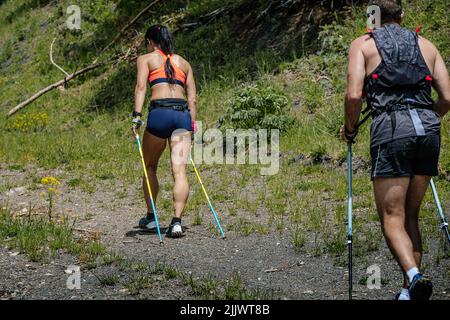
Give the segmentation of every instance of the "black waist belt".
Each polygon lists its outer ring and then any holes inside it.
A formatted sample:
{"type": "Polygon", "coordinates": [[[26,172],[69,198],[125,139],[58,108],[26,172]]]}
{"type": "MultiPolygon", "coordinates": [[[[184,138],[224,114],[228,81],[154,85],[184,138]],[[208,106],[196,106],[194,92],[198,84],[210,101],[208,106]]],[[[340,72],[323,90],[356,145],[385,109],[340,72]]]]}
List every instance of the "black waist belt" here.
{"type": "Polygon", "coordinates": [[[372,110],[371,113],[372,116],[378,116],[385,112],[389,114],[393,113],[393,112],[405,110],[418,109],[424,109],[433,110],[433,108],[432,107],[424,106],[404,105],[390,105],[383,108],[377,108],[372,110]]]}
{"type": "Polygon", "coordinates": [[[392,127],[392,137],[393,139],[394,135],[396,128],[396,121],[395,112],[398,111],[416,109],[424,109],[433,110],[433,108],[428,106],[418,105],[389,105],[382,108],[378,108],[371,111],[372,116],[375,117],[381,115],[382,113],[386,113],[390,116],[392,127]]]}
{"type": "Polygon", "coordinates": [[[165,108],[172,109],[178,111],[184,111],[189,110],[187,101],[183,99],[159,99],[155,100],[151,100],[149,110],[160,108],[165,108]]]}

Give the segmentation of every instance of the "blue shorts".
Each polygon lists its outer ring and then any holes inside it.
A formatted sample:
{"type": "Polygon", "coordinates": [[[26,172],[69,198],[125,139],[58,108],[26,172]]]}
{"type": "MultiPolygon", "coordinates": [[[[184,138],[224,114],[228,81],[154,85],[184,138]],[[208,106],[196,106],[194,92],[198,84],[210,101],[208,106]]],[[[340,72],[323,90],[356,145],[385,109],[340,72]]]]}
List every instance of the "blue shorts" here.
{"type": "Polygon", "coordinates": [[[188,131],[192,131],[192,122],[190,113],[185,100],[181,99],[158,99],[151,102],[150,110],[148,114],[147,125],[146,130],[153,135],[163,139],[167,139],[170,138],[175,130],[180,129],[188,131]]]}

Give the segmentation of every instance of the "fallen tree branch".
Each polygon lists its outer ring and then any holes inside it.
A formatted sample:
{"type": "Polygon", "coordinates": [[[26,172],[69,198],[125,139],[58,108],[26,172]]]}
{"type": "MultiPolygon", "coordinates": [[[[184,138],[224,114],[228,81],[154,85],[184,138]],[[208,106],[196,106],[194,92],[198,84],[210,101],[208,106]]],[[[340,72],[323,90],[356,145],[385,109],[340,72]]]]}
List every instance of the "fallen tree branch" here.
{"type": "Polygon", "coordinates": [[[131,26],[144,14],[152,7],[156,4],[162,1],[160,0],[155,0],[146,7],[137,15],[126,25],[124,26],[116,36],[107,46],[102,49],[100,53],[103,53],[118,41],[129,27],[131,26]]]}
{"type": "MultiPolygon", "coordinates": [[[[97,59],[90,65],[84,68],[69,75],[60,67],[54,63],[52,56],[52,47],[55,40],[53,40],[50,50],[50,58],[52,63],[67,75],[65,78],[54,83],[42,89],[26,100],[22,102],[8,112],[8,117],[14,114],[18,111],[48,92],[66,83],[80,75],[97,68],[103,66],[109,62],[117,59],[117,64],[128,59],[133,62],[138,56],[131,56],[131,54],[134,51],[132,46],[125,55],[115,56],[107,61],[101,62],[97,62],[97,59]]],[[[162,0],[155,0],[146,7],[127,24],[120,31],[116,36],[107,46],[103,48],[101,52],[103,52],[116,43],[130,26],[131,26],[144,14],[152,7],[158,3],[162,0]]]]}
{"type": "Polygon", "coordinates": [[[100,62],[91,65],[67,76],[63,79],[56,82],[42,89],[26,100],[22,102],[8,112],[8,117],[12,115],[29,104],[37,99],[41,96],[50,91],[64,84],[80,75],[97,68],[106,64],[108,62],[100,62]]]}
{"type": "Polygon", "coordinates": [[[92,64],[65,77],[65,78],[58,81],[42,89],[33,95],[29,98],[19,104],[8,112],[8,117],[14,114],[18,111],[48,92],[66,83],[83,74],[112,62],[114,66],[115,65],[127,60],[131,62],[137,59],[137,48],[136,46],[140,44],[140,41],[136,41],[133,46],[129,48],[125,54],[116,55],[109,59],[105,61],[92,64]]]}
{"type": "Polygon", "coordinates": [[[55,37],[50,46],[50,59],[51,63],[55,66],[61,71],[68,77],[69,75],[65,70],[54,62],[53,57],[53,47],[54,43],[56,40],[56,38],[55,37]]]}
{"type": "Polygon", "coordinates": [[[219,8],[202,16],[201,16],[195,21],[191,22],[187,22],[183,24],[176,28],[173,32],[174,33],[182,29],[194,29],[198,27],[203,25],[207,25],[213,21],[218,17],[222,16],[233,9],[233,7],[231,6],[224,6],[226,7],[219,8]]]}

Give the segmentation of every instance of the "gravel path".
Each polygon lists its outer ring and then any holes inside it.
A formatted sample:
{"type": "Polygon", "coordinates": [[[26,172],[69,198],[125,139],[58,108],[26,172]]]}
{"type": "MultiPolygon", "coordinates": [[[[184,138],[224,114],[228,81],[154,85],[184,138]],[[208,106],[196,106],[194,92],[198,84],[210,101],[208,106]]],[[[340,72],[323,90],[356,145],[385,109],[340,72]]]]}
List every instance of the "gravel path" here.
{"type": "MultiPolygon", "coordinates": [[[[137,187],[124,196],[117,198],[117,190],[122,190],[123,184],[115,181],[113,186],[105,184],[91,194],[63,186],[62,190],[63,197],[56,203],[56,209],[64,212],[76,221],[77,230],[99,232],[102,242],[109,248],[130,260],[145,262],[151,265],[160,262],[196,276],[211,275],[215,278],[225,280],[234,274],[239,274],[247,287],[264,291],[272,292],[274,298],[283,299],[347,299],[347,268],[334,257],[323,254],[319,256],[312,256],[314,243],[312,237],[308,237],[302,251],[297,253],[293,250],[290,231],[272,232],[266,235],[254,234],[244,236],[232,231],[227,231],[227,239],[223,240],[218,237],[209,212],[204,208],[203,226],[192,226],[191,216],[182,221],[188,227],[185,238],[177,239],[165,239],[164,245],[160,246],[156,235],[143,232],[136,228],[137,221],[145,211],[137,187]]],[[[81,267],[81,290],[68,290],[66,284],[69,275],[65,271],[69,265],[78,265],[72,256],[62,255],[47,264],[32,263],[24,256],[0,246],[0,299],[128,299],[141,298],[166,299],[195,298],[187,287],[178,280],[164,281],[164,285],[149,287],[143,295],[131,295],[121,279],[126,279],[129,275],[127,270],[120,269],[117,265],[103,266],[91,270],[81,267]],[[102,285],[99,276],[117,275],[119,281],[113,285],[102,285]]],[[[398,269],[384,243],[380,250],[361,257],[355,257],[354,276],[354,299],[391,299],[399,288],[401,281],[398,269]],[[367,266],[376,265],[380,267],[382,282],[381,289],[368,289],[366,284],[367,266]]],[[[445,259],[436,264],[433,254],[435,248],[431,245],[430,254],[425,255],[424,260],[434,281],[434,299],[450,299],[450,259],[445,259]]],[[[25,213],[31,201],[37,211],[46,205],[39,196],[39,190],[31,190],[25,185],[21,190],[15,187],[0,194],[0,203],[8,203],[13,211],[25,213]]],[[[12,177],[17,185],[27,180],[27,172],[4,170],[0,172],[4,182],[12,177]]],[[[220,211],[222,222],[226,227],[233,218],[220,211]]],[[[49,173],[41,170],[41,176],[49,173]]],[[[168,221],[163,221],[162,225],[167,226],[168,221]]]]}

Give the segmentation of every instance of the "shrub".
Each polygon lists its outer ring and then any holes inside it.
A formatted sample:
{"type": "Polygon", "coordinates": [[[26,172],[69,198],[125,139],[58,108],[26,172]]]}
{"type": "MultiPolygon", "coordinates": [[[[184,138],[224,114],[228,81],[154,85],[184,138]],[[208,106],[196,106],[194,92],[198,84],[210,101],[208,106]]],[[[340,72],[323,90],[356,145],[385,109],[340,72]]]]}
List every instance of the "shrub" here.
{"type": "Polygon", "coordinates": [[[239,90],[228,103],[224,116],[219,119],[219,123],[221,127],[230,127],[238,129],[279,129],[284,131],[290,128],[295,122],[295,118],[288,114],[290,108],[290,104],[286,95],[270,86],[258,84],[256,85],[248,85],[239,90]]]}

